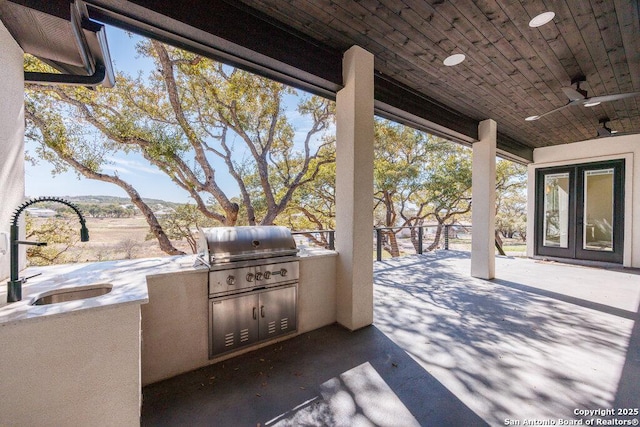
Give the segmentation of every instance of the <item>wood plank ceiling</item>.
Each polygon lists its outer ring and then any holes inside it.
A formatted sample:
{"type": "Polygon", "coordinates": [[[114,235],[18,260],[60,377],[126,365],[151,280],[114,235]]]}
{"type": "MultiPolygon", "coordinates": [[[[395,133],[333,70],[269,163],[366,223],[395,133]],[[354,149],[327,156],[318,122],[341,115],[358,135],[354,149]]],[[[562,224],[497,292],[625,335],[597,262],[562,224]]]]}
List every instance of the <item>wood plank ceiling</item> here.
{"type": "Polygon", "coordinates": [[[572,106],[529,123],[523,118],[544,113],[567,103],[568,99],[560,88],[569,86],[575,77],[584,76],[589,97],[640,91],[640,23],[637,0],[529,0],[520,2],[511,0],[430,0],[240,0],[269,19],[291,26],[296,30],[337,50],[344,51],[353,45],[358,45],[375,54],[375,69],[379,72],[446,106],[478,121],[488,118],[495,118],[502,133],[533,148],[595,138],[600,118],[609,117],[609,128],[622,132],[640,133],[640,97],[603,103],[594,107],[572,106]],[[543,11],[555,11],[555,20],[538,28],[530,28],[528,22],[543,11]],[[442,61],[451,53],[463,53],[467,58],[461,65],[445,67],[442,61]]]}

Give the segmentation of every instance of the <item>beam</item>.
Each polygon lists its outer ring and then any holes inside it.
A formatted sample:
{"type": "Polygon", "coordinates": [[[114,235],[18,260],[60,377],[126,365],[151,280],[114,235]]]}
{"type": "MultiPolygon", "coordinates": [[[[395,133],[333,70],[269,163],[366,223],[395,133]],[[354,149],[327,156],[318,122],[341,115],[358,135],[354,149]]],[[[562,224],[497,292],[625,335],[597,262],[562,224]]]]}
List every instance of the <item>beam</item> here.
{"type": "Polygon", "coordinates": [[[133,0],[128,2],[119,0],[88,0],[87,5],[91,18],[203,55],[213,59],[331,99],[335,99],[335,94],[341,87],[342,78],[341,69],[342,53],[297,31],[237,2],[227,2],[223,0],[196,0],[188,2],[188,6],[177,7],[174,0],[133,0]]]}
{"type": "MultiPolygon", "coordinates": [[[[411,116],[426,120],[435,125],[461,135],[472,141],[478,139],[478,121],[452,110],[438,102],[394,80],[379,73],[375,74],[375,98],[377,102],[376,113],[395,120],[387,116],[388,112],[384,105],[390,106],[405,113],[404,118],[409,121],[411,116]]],[[[438,135],[434,125],[434,129],[423,129],[438,135]]],[[[418,124],[404,123],[414,127],[423,128],[418,124]]]]}

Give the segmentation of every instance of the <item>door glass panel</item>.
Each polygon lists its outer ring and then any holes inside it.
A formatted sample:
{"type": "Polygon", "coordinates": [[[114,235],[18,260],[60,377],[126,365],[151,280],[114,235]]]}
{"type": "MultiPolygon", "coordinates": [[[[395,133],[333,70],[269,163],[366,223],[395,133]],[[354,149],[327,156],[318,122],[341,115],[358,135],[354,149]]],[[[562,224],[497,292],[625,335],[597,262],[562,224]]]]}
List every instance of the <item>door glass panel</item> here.
{"type": "Polygon", "coordinates": [[[549,174],[545,175],[544,184],[544,221],[543,246],[566,248],[568,247],[569,213],[569,173],[549,174]]]}
{"type": "Polygon", "coordinates": [[[613,251],[614,195],[614,168],[608,169],[596,170],[588,170],[584,172],[584,203],[583,234],[583,249],[601,251],[613,251]]]}

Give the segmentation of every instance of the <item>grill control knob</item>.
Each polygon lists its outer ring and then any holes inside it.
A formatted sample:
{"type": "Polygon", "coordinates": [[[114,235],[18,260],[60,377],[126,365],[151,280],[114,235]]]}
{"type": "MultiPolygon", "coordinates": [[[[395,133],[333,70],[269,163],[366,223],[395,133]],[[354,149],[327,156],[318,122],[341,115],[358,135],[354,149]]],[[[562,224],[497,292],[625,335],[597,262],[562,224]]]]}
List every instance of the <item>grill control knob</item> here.
{"type": "Polygon", "coordinates": [[[246,279],[248,282],[252,282],[254,279],[254,274],[252,273],[248,273],[246,277],[246,279]]]}
{"type": "Polygon", "coordinates": [[[263,273],[259,272],[255,274],[255,280],[257,281],[262,280],[263,276],[263,273]]]}
{"type": "Polygon", "coordinates": [[[235,285],[236,280],[234,276],[233,275],[229,275],[226,280],[227,285],[231,286],[235,285]]]}
{"type": "Polygon", "coordinates": [[[280,271],[280,273],[281,277],[285,277],[288,273],[288,271],[284,268],[283,267],[280,271]]]}
{"type": "Polygon", "coordinates": [[[266,271],[264,274],[264,279],[266,280],[270,279],[271,276],[271,272],[270,271],[266,271]]]}

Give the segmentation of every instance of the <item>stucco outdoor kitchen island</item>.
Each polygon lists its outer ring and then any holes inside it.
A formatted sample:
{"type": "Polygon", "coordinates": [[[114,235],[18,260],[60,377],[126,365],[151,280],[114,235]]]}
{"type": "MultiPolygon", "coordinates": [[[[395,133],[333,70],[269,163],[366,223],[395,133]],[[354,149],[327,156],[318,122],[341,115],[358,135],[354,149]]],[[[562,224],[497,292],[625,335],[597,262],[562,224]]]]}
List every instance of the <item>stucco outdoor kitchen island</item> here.
{"type": "MultiPolygon", "coordinates": [[[[43,273],[25,282],[22,301],[6,305],[5,285],[0,294],[0,425],[140,425],[141,386],[222,360],[208,358],[208,335],[207,268],[194,265],[194,256],[183,256],[32,268],[23,272],[24,276],[43,273]],[[112,289],[99,296],[41,305],[32,304],[40,297],[70,289],[84,289],[94,287],[112,289]]],[[[316,250],[301,254],[298,334],[335,322],[335,251],[316,250]]],[[[223,357],[227,358],[257,348],[258,344],[223,357]]]]}

